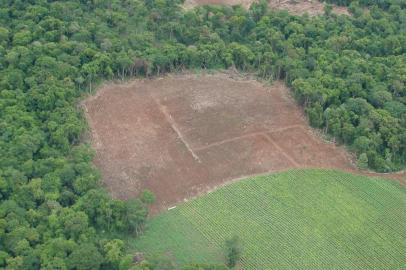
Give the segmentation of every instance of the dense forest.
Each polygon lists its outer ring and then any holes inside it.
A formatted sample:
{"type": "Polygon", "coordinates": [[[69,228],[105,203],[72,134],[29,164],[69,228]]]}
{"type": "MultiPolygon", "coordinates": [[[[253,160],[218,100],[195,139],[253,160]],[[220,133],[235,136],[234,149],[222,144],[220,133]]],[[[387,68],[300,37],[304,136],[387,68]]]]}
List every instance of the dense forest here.
{"type": "MultiPolygon", "coordinates": [[[[385,172],[402,169],[406,162],[406,0],[394,0],[326,1],[340,5],[349,5],[352,16],[334,15],[328,5],[323,16],[291,16],[285,11],[270,11],[265,1],[255,4],[247,11],[240,7],[202,7],[192,10],[182,10],[182,0],[2,0],[0,6],[0,269],[168,269],[160,266],[166,262],[152,259],[141,264],[134,262],[132,255],[126,255],[124,242],[114,236],[126,234],[138,235],[142,232],[147,215],[147,206],[154,198],[148,191],[142,193],[138,199],[123,201],[111,199],[99,183],[99,173],[91,164],[93,152],[81,139],[87,126],[78,106],[80,98],[102,80],[123,79],[135,76],[150,76],[187,69],[220,69],[233,67],[269,80],[283,79],[290,86],[297,100],[303,107],[312,126],[322,129],[338,142],[346,145],[358,158],[359,166],[385,172]]],[[[191,266],[186,269],[224,269],[220,266],[191,266]]]]}

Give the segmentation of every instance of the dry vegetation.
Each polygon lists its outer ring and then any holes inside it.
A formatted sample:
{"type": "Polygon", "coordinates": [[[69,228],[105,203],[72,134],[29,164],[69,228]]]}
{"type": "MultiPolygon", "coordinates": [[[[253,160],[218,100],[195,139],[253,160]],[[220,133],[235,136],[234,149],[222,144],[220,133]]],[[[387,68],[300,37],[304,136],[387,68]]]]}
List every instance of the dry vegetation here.
{"type": "MultiPolygon", "coordinates": [[[[270,0],[269,4],[271,8],[281,10],[287,10],[291,13],[296,15],[300,15],[306,13],[312,16],[323,14],[324,10],[324,4],[316,0],[270,0]]],[[[201,5],[211,4],[230,5],[241,5],[248,9],[251,4],[256,0],[185,0],[185,7],[190,8],[201,5]]],[[[348,10],[344,7],[333,6],[333,12],[337,14],[349,14],[348,10]]]]}
{"type": "MultiPolygon", "coordinates": [[[[271,9],[287,10],[291,13],[296,15],[300,15],[306,13],[312,16],[318,15],[324,13],[324,4],[316,0],[273,0],[269,1],[271,9]]],[[[333,12],[337,14],[342,14],[349,15],[347,8],[343,7],[333,6],[333,12]]]]}

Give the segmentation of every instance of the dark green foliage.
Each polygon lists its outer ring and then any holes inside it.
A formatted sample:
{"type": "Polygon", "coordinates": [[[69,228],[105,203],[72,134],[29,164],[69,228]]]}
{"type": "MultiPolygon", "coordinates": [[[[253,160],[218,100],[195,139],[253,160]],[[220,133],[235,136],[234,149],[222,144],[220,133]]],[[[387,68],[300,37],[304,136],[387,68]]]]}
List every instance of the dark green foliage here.
{"type": "Polygon", "coordinates": [[[94,245],[90,244],[82,244],[75,249],[68,257],[69,267],[70,269],[85,270],[96,270],[100,268],[100,266],[104,260],[102,256],[94,245]]]}
{"type": "Polygon", "coordinates": [[[117,248],[106,248],[102,233],[141,233],[147,215],[146,206],[154,200],[150,193],[145,193],[138,199],[125,202],[111,199],[99,186],[100,175],[91,164],[93,152],[80,141],[86,124],[77,105],[79,98],[101,80],[120,79],[135,75],[144,76],[193,68],[228,68],[233,66],[246,72],[256,72],[258,76],[267,79],[283,79],[290,86],[299,103],[303,105],[312,125],[323,129],[339,141],[348,145],[359,157],[359,163],[380,171],[398,170],[406,164],[406,20],[406,3],[397,0],[328,1],[337,4],[350,5],[354,17],[338,16],[327,12],[327,16],[310,18],[290,16],[285,12],[267,11],[266,1],[254,4],[248,12],[240,7],[202,7],[185,12],[179,5],[182,1],[135,0],[129,1],[60,1],[0,1],[0,267],[11,269],[90,269],[94,268],[117,269],[122,265],[131,265],[126,258],[119,262],[117,248]],[[103,257],[98,263],[83,256],[103,257]],[[108,252],[116,254],[112,260],[104,261],[108,252]],[[371,12],[363,12],[363,6],[368,6],[371,12]]]}
{"type": "Polygon", "coordinates": [[[230,268],[234,268],[237,264],[240,259],[241,253],[241,249],[239,239],[237,236],[235,236],[231,238],[226,240],[225,245],[225,250],[226,256],[225,254],[226,260],[226,265],[230,268]]]}
{"type": "MultiPolygon", "coordinates": [[[[78,97],[99,78],[111,78],[125,69],[127,75],[130,68],[127,60],[113,61],[115,52],[123,51],[132,57],[136,55],[125,43],[121,43],[116,30],[123,27],[124,17],[134,10],[139,3],[133,2],[132,10],[128,8],[127,3],[98,1],[90,11],[87,2],[73,1],[1,1],[0,7],[0,213],[0,266],[9,269],[118,269],[124,251],[118,240],[103,239],[100,233],[140,233],[147,214],[146,205],[154,196],[146,194],[143,202],[139,200],[128,202],[113,200],[100,188],[99,181],[100,176],[91,163],[93,154],[89,147],[79,142],[86,124],[77,107],[78,97]]],[[[142,16],[143,8],[136,17],[142,16]]]]}
{"type": "Polygon", "coordinates": [[[224,266],[220,265],[212,265],[196,264],[192,264],[185,267],[181,269],[184,270],[227,270],[228,268],[224,266]]]}
{"type": "Polygon", "coordinates": [[[140,195],[140,197],[139,195],[141,201],[145,204],[151,204],[155,202],[155,196],[152,192],[148,190],[144,190],[140,195]]]}

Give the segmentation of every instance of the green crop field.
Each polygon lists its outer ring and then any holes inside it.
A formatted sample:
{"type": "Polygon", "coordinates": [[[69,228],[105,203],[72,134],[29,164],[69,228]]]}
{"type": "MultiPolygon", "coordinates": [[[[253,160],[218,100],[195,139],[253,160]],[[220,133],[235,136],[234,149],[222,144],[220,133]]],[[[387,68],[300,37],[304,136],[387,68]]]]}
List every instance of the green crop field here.
{"type": "Polygon", "coordinates": [[[229,185],[205,196],[183,204],[150,220],[147,224],[147,230],[141,238],[128,242],[132,248],[150,254],[165,254],[174,260],[179,266],[189,261],[202,262],[223,262],[223,252],[225,239],[235,235],[239,236],[242,249],[242,256],[239,267],[243,269],[406,269],[406,189],[394,182],[328,170],[295,170],[286,172],[252,178],[229,185]]]}

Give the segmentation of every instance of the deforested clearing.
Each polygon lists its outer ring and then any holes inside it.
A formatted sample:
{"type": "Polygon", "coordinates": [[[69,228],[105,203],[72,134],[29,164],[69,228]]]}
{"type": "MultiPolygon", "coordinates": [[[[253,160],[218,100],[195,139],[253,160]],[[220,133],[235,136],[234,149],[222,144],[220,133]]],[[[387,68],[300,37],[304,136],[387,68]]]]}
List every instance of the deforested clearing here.
{"type": "MultiPolygon", "coordinates": [[[[324,13],[325,3],[315,0],[269,0],[269,8],[276,10],[286,10],[292,14],[297,15],[301,15],[306,13],[312,16],[320,15],[324,13]]],[[[197,6],[206,5],[227,5],[231,6],[236,5],[240,5],[246,8],[249,8],[251,4],[255,2],[255,0],[186,0],[184,4],[186,8],[192,8],[197,6]]],[[[333,13],[349,15],[347,8],[333,5],[333,13]]]]}
{"type": "MultiPolygon", "coordinates": [[[[235,179],[253,175],[286,170],[292,168],[333,168],[356,172],[351,162],[351,158],[344,149],[321,139],[308,125],[301,110],[290,95],[287,87],[280,81],[273,82],[272,86],[267,86],[257,81],[234,74],[223,73],[209,74],[202,73],[175,75],[152,79],[136,80],[130,83],[106,85],[94,96],[86,100],[84,104],[92,135],[92,144],[96,151],[95,163],[101,170],[104,184],[114,197],[122,199],[134,198],[142,189],[150,189],[158,198],[152,209],[154,213],[172,206],[182,201],[206,192],[235,179]]],[[[402,175],[389,175],[400,180],[402,175]]]]}

